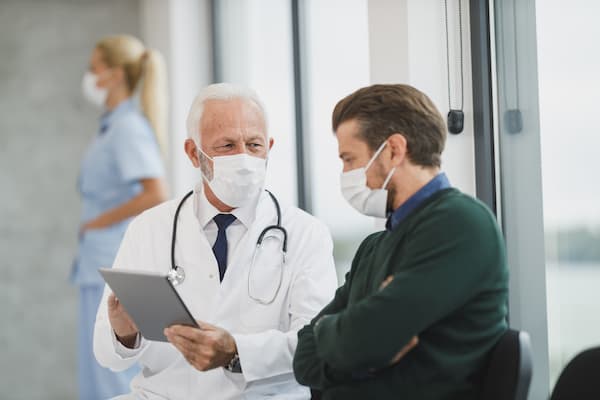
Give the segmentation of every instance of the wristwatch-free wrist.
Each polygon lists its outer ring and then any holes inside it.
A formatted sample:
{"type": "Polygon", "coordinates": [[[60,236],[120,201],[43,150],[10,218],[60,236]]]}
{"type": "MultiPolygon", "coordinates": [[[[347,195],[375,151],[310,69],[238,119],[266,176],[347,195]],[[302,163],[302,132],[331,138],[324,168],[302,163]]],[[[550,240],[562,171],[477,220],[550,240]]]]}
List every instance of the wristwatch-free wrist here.
{"type": "Polygon", "coordinates": [[[231,360],[229,362],[224,368],[229,371],[235,373],[241,373],[242,371],[239,355],[238,353],[235,353],[231,360]]]}

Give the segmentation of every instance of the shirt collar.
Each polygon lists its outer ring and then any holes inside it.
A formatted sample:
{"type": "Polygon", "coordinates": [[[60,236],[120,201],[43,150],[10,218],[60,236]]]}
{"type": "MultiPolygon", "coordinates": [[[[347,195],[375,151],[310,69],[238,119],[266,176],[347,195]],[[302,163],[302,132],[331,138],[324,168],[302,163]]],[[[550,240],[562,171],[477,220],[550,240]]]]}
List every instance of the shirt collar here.
{"type": "Polygon", "coordinates": [[[121,115],[126,113],[130,111],[135,107],[134,103],[132,99],[128,99],[123,101],[116,107],[113,110],[107,111],[100,117],[100,129],[99,133],[104,134],[110,127],[113,121],[121,115]]]}
{"type": "MultiPolygon", "coordinates": [[[[203,188],[203,183],[196,184],[194,191],[195,193],[194,198],[195,214],[203,230],[211,222],[215,216],[221,213],[218,209],[211,204],[206,197],[203,188]]],[[[255,200],[244,206],[236,208],[231,211],[231,214],[248,229],[255,220],[258,201],[260,197],[259,195],[255,200]]]]}
{"type": "Polygon", "coordinates": [[[389,232],[393,230],[415,210],[429,198],[436,193],[440,191],[451,187],[450,183],[445,173],[440,173],[432,179],[408,199],[390,215],[386,223],[386,228],[389,232]]]}

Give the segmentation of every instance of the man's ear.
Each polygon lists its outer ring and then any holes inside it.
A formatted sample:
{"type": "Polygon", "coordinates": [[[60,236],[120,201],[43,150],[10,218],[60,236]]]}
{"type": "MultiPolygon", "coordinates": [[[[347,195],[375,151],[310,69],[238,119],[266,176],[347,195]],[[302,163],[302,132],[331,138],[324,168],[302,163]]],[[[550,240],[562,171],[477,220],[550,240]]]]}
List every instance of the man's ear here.
{"type": "Polygon", "coordinates": [[[184,144],[184,148],[185,152],[195,168],[199,168],[200,166],[200,162],[198,154],[198,149],[194,140],[189,138],[185,140],[184,144]]]}
{"type": "Polygon", "coordinates": [[[268,147],[269,151],[271,150],[274,144],[274,140],[272,137],[270,138],[269,139],[268,147]]]}
{"type": "Polygon", "coordinates": [[[407,146],[407,141],[404,135],[400,133],[395,133],[388,137],[388,144],[390,148],[391,154],[391,161],[393,166],[396,167],[400,166],[407,158],[408,149],[407,146]]]}

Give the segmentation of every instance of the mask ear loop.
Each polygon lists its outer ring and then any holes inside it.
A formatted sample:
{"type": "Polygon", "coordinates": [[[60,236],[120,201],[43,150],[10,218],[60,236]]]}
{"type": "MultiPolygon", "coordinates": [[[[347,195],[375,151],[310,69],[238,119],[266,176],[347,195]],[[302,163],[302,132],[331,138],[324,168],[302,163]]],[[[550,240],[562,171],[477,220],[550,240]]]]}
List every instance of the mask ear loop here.
{"type": "Polygon", "coordinates": [[[393,167],[391,171],[388,174],[388,175],[385,180],[382,186],[382,189],[385,189],[389,183],[396,169],[396,167],[393,167]]]}
{"type": "MultiPolygon", "coordinates": [[[[365,172],[366,172],[383,150],[387,144],[387,140],[383,142],[370,160],[365,167],[365,172]]],[[[388,174],[382,186],[382,189],[385,189],[389,183],[396,169],[396,167],[394,167],[388,174]]]]}
{"type": "Polygon", "coordinates": [[[198,143],[195,143],[198,151],[198,153],[200,153],[206,157],[207,158],[214,163],[214,159],[205,153],[201,148],[198,143]]]}
{"type": "Polygon", "coordinates": [[[208,155],[203,151],[199,145],[199,144],[194,141],[196,145],[197,148],[197,152],[200,164],[200,170],[203,180],[209,183],[211,182],[202,170],[202,161],[200,160],[202,156],[203,156],[209,160],[213,163],[213,168],[212,173],[214,178],[214,159],[208,155]]]}
{"type": "Polygon", "coordinates": [[[383,142],[374,154],[365,167],[365,173],[368,169],[373,163],[377,158],[381,152],[382,152],[385,147],[387,143],[387,140],[383,142]]]}

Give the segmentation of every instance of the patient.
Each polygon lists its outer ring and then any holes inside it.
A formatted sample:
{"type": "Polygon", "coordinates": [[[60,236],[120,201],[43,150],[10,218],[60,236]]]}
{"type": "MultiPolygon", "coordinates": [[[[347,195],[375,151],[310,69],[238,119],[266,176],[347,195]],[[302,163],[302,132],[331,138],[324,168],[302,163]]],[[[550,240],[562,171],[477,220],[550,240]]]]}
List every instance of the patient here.
{"type": "Polygon", "coordinates": [[[334,299],[307,325],[299,331],[294,363],[295,376],[300,383],[322,392],[322,399],[455,399],[466,400],[478,398],[484,368],[490,351],[507,328],[508,273],[502,236],[495,217],[484,204],[452,187],[447,177],[440,169],[446,134],[445,122],[430,99],[423,93],[408,85],[374,85],[359,90],[341,100],[334,109],[332,121],[343,166],[341,189],[346,200],[362,214],[375,217],[387,217],[386,230],[367,237],[359,247],[344,285],[337,291],[334,299]]]}

